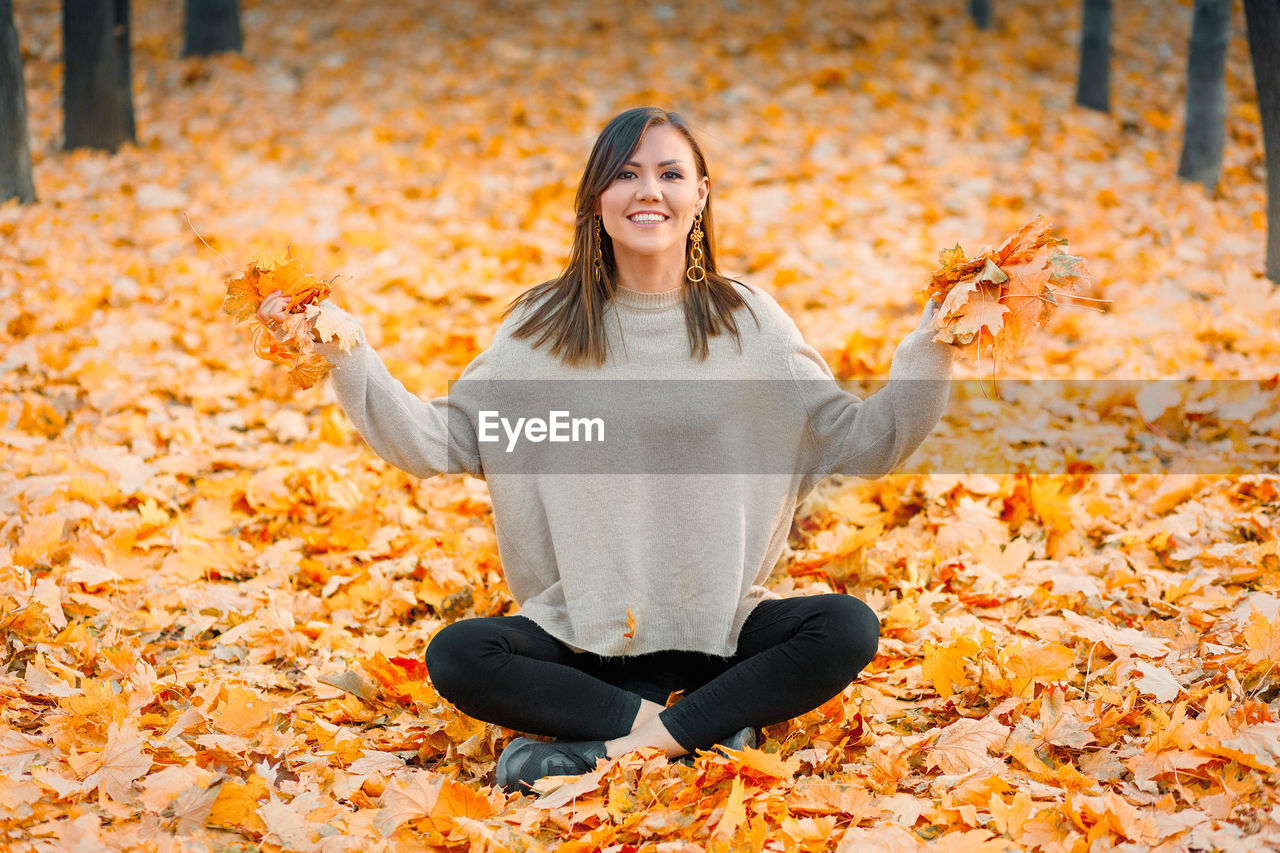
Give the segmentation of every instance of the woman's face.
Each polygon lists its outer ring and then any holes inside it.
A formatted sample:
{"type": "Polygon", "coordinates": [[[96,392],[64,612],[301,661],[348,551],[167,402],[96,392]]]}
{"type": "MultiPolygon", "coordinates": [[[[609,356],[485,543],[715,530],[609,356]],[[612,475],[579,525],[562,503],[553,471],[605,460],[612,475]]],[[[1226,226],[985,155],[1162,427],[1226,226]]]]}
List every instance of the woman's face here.
{"type": "Polygon", "coordinates": [[[650,256],[668,256],[683,269],[686,241],[696,214],[703,209],[709,190],[709,178],[697,176],[692,148],[681,132],[668,124],[649,127],[642,137],[638,147],[599,199],[597,211],[601,216],[603,229],[612,239],[615,258],[625,264],[627,254],[650,256]]]}

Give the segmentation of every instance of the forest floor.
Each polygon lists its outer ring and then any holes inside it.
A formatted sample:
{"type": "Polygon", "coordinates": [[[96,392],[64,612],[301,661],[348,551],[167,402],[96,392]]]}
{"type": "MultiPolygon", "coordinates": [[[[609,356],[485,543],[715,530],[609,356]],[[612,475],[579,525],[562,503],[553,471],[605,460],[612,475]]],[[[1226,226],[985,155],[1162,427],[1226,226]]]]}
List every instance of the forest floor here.
{"type": "Polygon", "coordinates": [[[1277,473],[1280,294],[1262,277],[1266,195],[1259,119],[1239,8],[1229,49],[1225,164],[1216,190],[1178,180],[1190,2],[1115,3],[1111,115],[1074,107],[1079,2],[995,2],[996,28],[978,32],[957,1],[666,4],[573,2],[245,3],[243,55],[181,59],[181,3],[134,0],[132,42],[138,142],[114,154],[61,150],[60,5],[18,3],[38,202],[0,206],[0,835],[11,850],[917,850],[1253,850],[1280,845],[1280,478],[1277,473]],[[395,375],[418,394],[438,394],[488,342],[509,299],[560,271],[570,242],[573,194],[594,135],[615,112],[650,103],[690,118],[709,157],[721,269],[772,292],[841,377],[872,389],[914,321],[940,249],[994,244],[1041,212],[1088,263],[1106,310],[1068,305],[1019,358],[958,366],[954,405],[905,472],[875,481],[830,479],[805,500],[770,585],[784,595],[843,590],[865,598],[883,619],[880,655],[845,693],[803,717],[767,728],[761,748],[680,765],[643,750],[534,795],[506,795],[492,785],[495,758],[514,733],[464,716],[435,695],[420,658],[432,634],[458,617],[510,613],[484,482],[455,475],[415,481],[364,447],[325,384],[298,392],[219,309],[227,279],[259,252],[289,249],[318,275],[339,277],[333,299],[356,315],[395,375]]]}

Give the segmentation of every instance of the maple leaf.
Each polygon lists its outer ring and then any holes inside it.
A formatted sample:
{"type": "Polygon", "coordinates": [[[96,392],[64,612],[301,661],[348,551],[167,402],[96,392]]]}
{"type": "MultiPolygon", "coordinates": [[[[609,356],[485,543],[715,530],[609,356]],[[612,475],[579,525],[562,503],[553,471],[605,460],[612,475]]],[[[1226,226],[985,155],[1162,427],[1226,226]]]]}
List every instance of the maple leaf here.
{"type": "Polygon", "coordinates": [[[275,837],[285,849],[307,851],[314,850],[323,826],[306,819],[310,810],[308,806],[314,807],[317,797],[313,792],[296,797],[293,801],[286,803],[272,796],[258,807],[257,813],[264,825],[266,835],[275,837]]]}
{"type": "Polygon", "coordinates": [[[949,774],[963,774],[990,763],[992,759],[988,755],[988,749],[1004,742],[1010,733],[1010,728],[988,717],[981,719],[961,718],[943,729],[928,752],[927,761],[929,767],[936,767],[949,774]]]}
{"type": "Polygon", "coordinates": [[[428,671],[425,662],[422,658],[392,657],[389,662],[403,671],[405,679],[411,681],[421,681],[428,677],[428,671]]]}
{"type": "Polygon", "coordinates": [[[254,351],[260,358],[292,368],[287,375],[289,384],[300,389],[310,388],[325,377],[331,368],[330,362],[315,350],[314,333],[318,333],[323,341],[337,341],[341,349],[349,350],[359,342],[359,328],[346,314],[319,304],[331,294],[331,283],[318,279],[306,271],[296,258],[267,254],[254,259],[239,278],[229,279],[222,309],[237,320],[253,319],[255,324],[251,333],[254,351]],[[256,313],[266,295],[278,291],[286,301],[287,315],[277,328],[269,329],[261,322],[256,313]]]}
{"type": "Polygon", "coordinates": [[[332,366],[325,357],[315,352],[308,352],[298,356],[292,365],[292,368],[287,375],[290,384],[300,389],[306,389],[311,387],[327,376],[332,366]]]}
{"type": "Polygon", "coordinates": [[[1000,301],[1001,288],[975,280],[971,280],[958,285],[949,292],[938,311],[935,321],[940,327],[933,340],[948,343],[970,344],[984,334],[992,341],[1004,329],[1004,315],[1010,311],[1009,307],[1000,301]]]}
{"type": "Polygon", "coordinates": [[[65,524],[65,518],[59,513],[49,513],[29,520],[24,526],[16,548],[12,553],[12,559],[21,565],[30,566],[45,559],[56,550],[61,540],[65,524]]]}
{"type": "Polygon", "coordinates": [[[746,820],[745,791],[741,777],[734,776],[731,790],[720,819],[711,835],[722,838],[732,837],[737,828],[746,820]]]}
{"type": "Polygon", "coordinates": [[[975,358],[991,355],[997,362],[1018,352],[1027,344],[1033,331],[1046,323],[1065,295],[1079,290],[1081,285],[1090,281],[1083,259],[1063,252],[1066,241],[1052,237],[1048,220],[1039,215],[1003,241],[998,250],[985,249],[973,257],[966,257],[959,245],[940,254],[941,267],[932,274],[925,292],[942,303],[934,318],[936,341],[960,345],[975,358]]]}
{"type": "Polygon", "coordinates": [[[252,259],[241,276],[227,281],[228,291],[223,304],[223,310],[238,320],[246,319],[256,311],[267,294],[277,291],[285,298],[289,312],[315,304],[328,297],[331,291],[330,283],[318,279],[306,271],[298,259],[273,253],[265,253],[252,259]]]}
{"type": "Polygon", "coordinates": [[[901,826],[889,824],[865,828],[854,826],[843,835],[836,853],[862,853],[862,851],[877,851],[877,853],[924,853],[932,849],[917,836],[901,826]]]}
{"type": "Polygon", "coordinates": [[[967,686],[972,683],[967,674],[967,665],[980,648],[977,642],[968,638],[962,638],[954,641],[949,647],[941,648],[929,643],[925,643],[922,670],[923,677],[932,684],[942,699],[950,699],[957,687],[967,686]]]}
{"type": "Polygon", "coordinates": [[[354,670],[347,670],[341,673],[333,673],[318,675],[316,680],[321,683],[329,685],[368,701],[377,701],[377,689],[354,670]]]}
{"type": "Polygon", "coordinates": [[[443,834],[448,834],[457,818],[464,818],[474,820],[488,818],[494,814],[493,806],[489,799],[466,785],[452,780],[447,780],[444,784],[434,806],[428,816],[428,826],[443,834]]]}
{"type": "Polygon", "coordinates": [[[466,786],[436,774],[415,773],[407,783],[398,778],[383,792],[380,811],[373,821],[373,827],[385,839],[408,821],[413,821],[417,830],[445,835],[451,831],[457,819],[477,820],[489,817],[494,813],[489,799],[466,786]]]}
{"type": "Polygon", "coordinates": [[[1259,613],[1255,612],[1243,632],[1243,637],[1249,650],[1248,661],[1262,668],[1272,666],[1276,660],[1280,660],[1280,625],[1259,613]]]}
{"type": "Polygon", "coordinates": [[[241,829],[256,833],[264,830],[265,826],[257,811],[260,803],[268,797],[268,789],[265,780],[256,775],[251,775],[243,780],[233,779],[224,782],[217,789],[217,794],[206,820],[210,825],[241,829]]]}
{"type": "Polygon", "coordinates": [[[372,657],[361,661],[362,667],[382,689],[384,697],[394,701],[403,702],[411,701],[411,692],[405,688],[411,683],[422,680],[426,674],[425,663],[419,660],[400,658],[389,660],[379,652],[372,657]]]}
{"type": "Polygon", "coordinates": [[[1049,689],[1043,696],[1041,701],[1037,744],[1076,748],[1081,748],[1096,740],[1095,736],[1083,725],[1076,711],[1071,705],[1066,703],[1063,691],[1056,689],[1049,689]]]}
{"type": "Polygon", "coordinates": [[[224,697],[219,702],[217,707],[209,716],[210,722],[222,732],[249,738],[268,722],[274,710],[274,704],[260,696],[250,689],[241,685],[236,685],[227,689],[224,697]]]}
{"type": "Polygon", "coordinates": [[[1009,263],[1003,268],[1008,277],[1000,297],[1002,304],[1010,309],[1005,321],[1008,344],[1004,350],[1011,352],[1021,348],[1029,339],[1033,331],[1046,323],[1057,304],[1049,291],[1048,285],[1052,270],[1047,249],[1037,252],[1025,261],[1009,263]]]}
{"type": "Polygon", "coordinates": [[[1009,654],[1003,662],[1013,677],[1011,683],[1011,693],[1015,696],[1023,696],[1035,683],[1048,683],[1066,680],[1075,670],[1075,655],[1070,649],[1059,644],[1051,643],[1041,643],[1026,649],[1020,648],[1009,654]]]}
{"type": "Polygon", "coordinates": [[[85,780],[87,786],[95,782],[101,791],[116,801],[128,801],[134,781],[144,775],[152,764],[152,759],[143,752],[144,739],[140,735],[136,724],[130,720],[122,724],[110,723],[106,745],[98,758],[99,768],[85,780]]]}
{"type": "Polygon", "coordinates": [[[383,793],[380,802],[380,809],[372,824],[381,837],[386,838],[408,821],[425,817],[433,811],[446,779],[442,776],[427,772],[414,772],[408,780],[396,779],[383,793]]]}
{"type": "Polygon", "coordinates": [[[1182,690],[1181,686],[1173,675],[1167,668],[1151,664],[1141,660],[1135,660],[1134,664],[1142,674],[1133,684],[1142,692],[1151,694],[1160,702],[1172,702],[1182,690]]]}
{"type": "Polygon", "coordinates": [[[141,800],[144,807],[152,811],[159,812],[171,803],[181,794],[191,788],[198,787],[203,791],[203,786],[213,779],[214,773],[192,765],[174,765],[150,774],[141,782],[142,793],[141,800]]]}
{"type": "Polygon", "coordinates": [[[752,778],[789,779],[800,770],[800,761],[794,755],[784,760],[781,755],[750,747],[744,747],[741,751],[722,747],[723,752],[731,757],[746,774],[752,778]]]}
{"type": "Polygon", "coordinates": [[[330,304],[323,303],[307,307],[304,317],[322,342],[337,342],[342,350],[349,350],[359,343],[361,329],[350,316],[333,308],[330,304]]]}
{"type": "Polygon", "coordinates": [[[259,291],[256,285],[256,271],[246,271],[245,276],[227,282],[227,292],[221,309],[238,321],[243,321],[253,315],[260,306],[263,296],[259,291]]]}
{"type": "Polygon", "coordinates": [[[548,809],[556,809],[584,795],[597,790],[603,777],[611,770],[614,762],[598,766],[596,770],[577,776],[562,776],[546,777],[533,784],[533,790],[539,794],[538,798],[531,803],[531,808],[548,809]]]}
{"type": "Polygon", "coordinates": [[[174,821],[174,828],[177,834],[182,835],[189,834],[203,828],[208,820],[212,809],[220,794],[217,786],[206,789],[199,786],[193,786],[180,793],[171,804],[171,811],[174,821]]]}

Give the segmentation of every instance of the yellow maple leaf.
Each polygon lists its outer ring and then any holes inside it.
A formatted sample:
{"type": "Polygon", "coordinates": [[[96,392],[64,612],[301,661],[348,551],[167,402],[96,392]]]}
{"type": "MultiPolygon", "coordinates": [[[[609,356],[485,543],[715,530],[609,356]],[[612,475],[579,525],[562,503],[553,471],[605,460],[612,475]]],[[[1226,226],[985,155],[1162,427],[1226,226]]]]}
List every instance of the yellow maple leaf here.
{"type": "Polygon", "coordinates": [[[1259,613],[1255,612],[1243,632],[1243,637],[1249,650],[1248,661],[1259,666],[1273,666],[1280,658],[1280,625],[1259,613]]]}
{"type": "Polygon", "coordinates": [[[274,710],[274,703],[241,684],[226,689],[224,696],[220,699],[217,707],[209,716],[210,723],[223,732],[244,737],[251,736],[268,722],[274,710]]]}
{"type": "Polygon", "coordinates": [[[1058,643],[1039,643],[1027,648],[1009,649],[1007,654],[1001,654],[1002,662],[1011,675],[1010,692],[1012,696],[1024,696],[1035,683],[1050,683],[1068,680],[1075,670],[1075,654],[1068,648],[1058,643]]]}
{"type": "Polygon", "coordinates": [[[209,825],[245,830],[252,832],[263,832],[265,825],[257,812],[259,805],[269,797],[266,781],[256,775],[251,775],[242,780],[234,779],[224,782],[221,787],[207,819],[209,825]]]}
{"type": "Polygon", "coordinates": [[[731,790],[722,815],[713,832],[713,836],[720,838],[732,837],[737,828],[746,820],[745,798],[745,789],[741,777],[734,776],[731,790]]]}
{"type": "Polygon", "coordinates": [[[962,638],[954,641],[949,647],[940,647],[930,643],[925,643],[922,667],[922,674],[926,681],[930,682],[941,698],[948,699],[954,694],[956,687],[967,687],[973,683],[967,676],[966,665],[980,649],[978,642],[968,638],[962,638]]]}

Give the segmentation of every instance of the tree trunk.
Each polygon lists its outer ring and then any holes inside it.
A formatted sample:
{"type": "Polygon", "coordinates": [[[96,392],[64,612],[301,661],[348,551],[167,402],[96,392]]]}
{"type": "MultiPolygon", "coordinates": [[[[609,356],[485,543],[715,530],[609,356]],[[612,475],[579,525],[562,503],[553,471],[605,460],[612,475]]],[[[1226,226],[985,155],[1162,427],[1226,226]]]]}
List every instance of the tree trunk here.
{"type": "Polygon", "coordinates": [[[1221,169],[1224,142],[1225,106],[1225,63],[1232,0],[1196,0],[1188,58],[1186,93],[1186,115],[1183,146],[1178,173],[1180,177],[1202,183],[1210,192],[1216,187],[1221,169]]]}
{"type": "Polygon", "coordinates": [[[208,55],[220,52],[240,52],[242,48],[242,37],[240,24],[238,0],[185,0],[185,33],[184,56],[208,55]]]}
{"type": "Polygon", "coordinates": [[[971,19],[978,28],[982,30],[989,30],[991,25],[990,14],[990,5],[989,0],[970,0],[969,7],[971,19]]]}
{"type": "Polygon", "coordinates": [[[16,197],[21,204],[35,201],[35,196],[31,167],[23,68],[16,29],[13,22],[13,0],[0,0],[0,203],[16,197]]]}
{"type": "Polygon", "coordinates": [[[1111,0],[1084,0],[1083,7],[1082,36],[1076,102],[1080,106],[1109,113],[1109,82],[1111,27],[1111,0]]]}
{"type": "Polygon", "coordinates": [[[1243,0],[1263,134],[1267,176],[1267,214],[1268,230],[1266,260],[1266,276],[1280,286],[1280,0],[1243,0]]]}
{"type": "Polygon", "coordinates": [[[65,148],[88,147],[114,151],[123,143],[135,141],[135,124],[131,91],[128,0],[63,0],[63,33],[65,64],[64,92],[65,148]]]}

